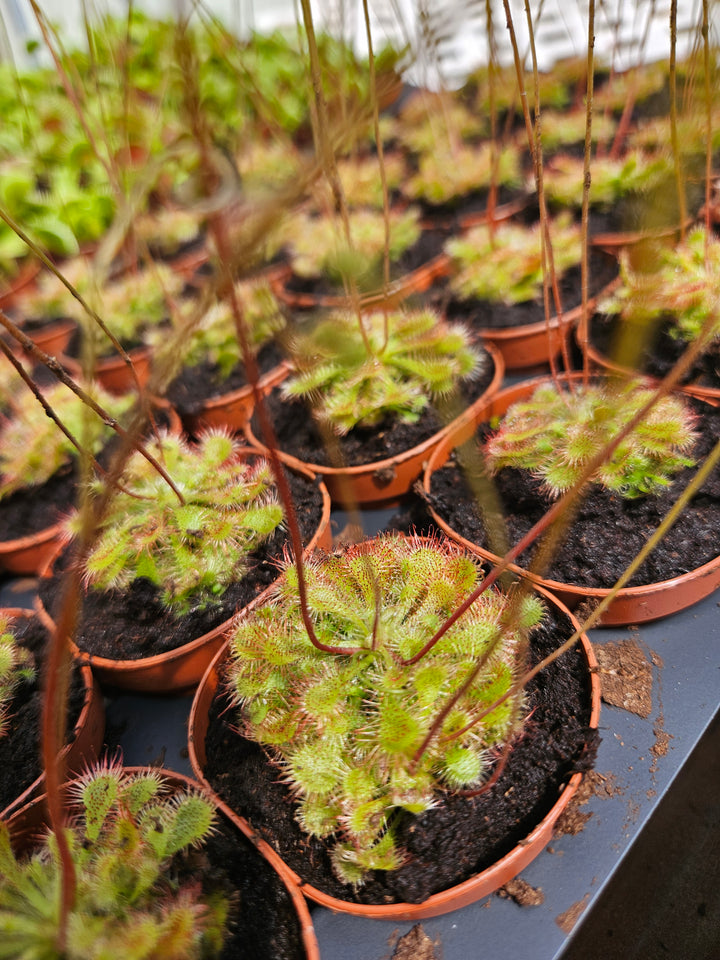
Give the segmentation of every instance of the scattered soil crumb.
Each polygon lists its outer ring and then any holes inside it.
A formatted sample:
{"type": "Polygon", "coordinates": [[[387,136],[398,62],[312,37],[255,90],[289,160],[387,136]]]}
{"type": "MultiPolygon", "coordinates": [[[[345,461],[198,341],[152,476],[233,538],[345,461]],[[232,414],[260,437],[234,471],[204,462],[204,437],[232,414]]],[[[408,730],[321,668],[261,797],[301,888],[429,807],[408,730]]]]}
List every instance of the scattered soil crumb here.
{"type": "Polygon", "coordinates": [[[575,925],[585,908],[589,899],[589,895],[587,892],[581,900],[576,902],[567,910],[557,916],[555,921],[562,931],[567,934],[571,933],[575,925]]]}
{"type": "Polygon", "coordinates": [[[653,731],[655,738],[655,743],[649,748],[653,758],[650,768],[650,772],[653,777],[656,773],[658,768],[658,762],[660,758],[666,756],[669,748],[669,742],[673,737],[664,729],[664,713],[661,711],[655,720],[653,727],[653,731]]]}
{"type": "Polygon", "coordinates": [[[405,935],[398,940],[391,960],[440,960],[439,955],[434,951],[437,944],[428,937],[421,924],[417,924],[405,935]]]}
{"type": "Polygon", "coordinates": [[[591,797],[595,796],[606,799],[619,795],[623,791],[618,787],[613,774],[604,774],[591,770],[585,774],[578,789],[566,808],[556,822],[553,836],[558,837],[565,835],[576,835],[583,829],[585,824],[592,816],[592,812],[583,812],[579,808],[588,802],[591,797]]]}
{"type": "Polygon", "coordinates": [[[344,545],[353,544],[359,542],[366,537],[361,526],[348,522],[338,533],[333,536],[333,548],[337,548],[344,545]]]}
{"type": "Polygon", "coordinates": [[[609,704],[629,711],[643,717],[649,717],[652,707],[652,667],[636,640],[625,640],[594,646],[600,669],[602,699],[609,704]]]}
{"type": "Polygon", "coordinates": [[[563,835],[569,835],[574,836],[581,832],[587,822],[593,815],[591,812],[583,812],[578,809],[578,804],[575,798],[573,798],[556,822],[554,829],[554,836],[559,837],[563,835]]]}
{"type": "Polygon", "coordinates": [[[518,877],[507,883],[498,890],[498,896],[507,899],[511,899],[519,905],[525,907],[538,906],[544,903],[544,894],[541,888],[536,888],[532,886],[526,881],[518,877]]]}

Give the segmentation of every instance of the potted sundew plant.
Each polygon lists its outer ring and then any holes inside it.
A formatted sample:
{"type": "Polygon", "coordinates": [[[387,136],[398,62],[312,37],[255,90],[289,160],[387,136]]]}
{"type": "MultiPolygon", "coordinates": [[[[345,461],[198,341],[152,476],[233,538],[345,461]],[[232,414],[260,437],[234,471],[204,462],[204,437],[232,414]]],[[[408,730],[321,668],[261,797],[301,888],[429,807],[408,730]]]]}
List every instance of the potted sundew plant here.
{"type": "MultiPolygon", "coordinates": [[[[40,753],[42,711],[45,698],[44,672],[50,640],[47,632],[33,610],[13,609],[0,610],[0,821],[8,820],[11,814],[41,792],[44,784],[44,773],[40,753]]],[[[104,727],[104,704],[98,687],[92,677],[89,667],[73,665],[69,679],[67,721],[61,744],[63,762],[75,768],[94,759],[102,746],[104,727]]]]}
{"type": "Polygon", "coordinates": [[[656,245],[647,250],[623,251],[620,256],[620,281],[609,296],[601,300],[591,319],[589,330],[591,357],[601,363],[639,370],[643,373],[663,377],[677,361],[689,345],[701,341],[703,348],[683,379],[686,389],[705,398],[717,397],[720,389],[720,345],[718,319],[717,277],[720,270],[720,242],[701,228],[696,228],[675,244],[656,245]]]}
{"type": "MultiPolygon", "coordinates": [[[[306,610],[301,603],[297,570],[288,565],[267,602],[239,621],[229,641],[229,659],[208,672],[196,698],[191,719],[192,758],[201,776],[291,861],[309,896],[335,909],[346,910],[376,916],[419,916],[460,905],[444,887],[464,881],[488,864],[477,865],[478,848],[464,849],[460,861],[439,868],[439,860],[455,861],[451,843],[440,858],[431,844],[447,844],[447,830],[461,829],[455,799],[463,798],[470,821],[491,811],[479,799],[512,754],[524,721],[535,702],[518,681],[536,653],[530,653],[534,632],[573,630],[561,614],[537,594],[514,588],[509,594],[486,585],[477,560],[445,539],[408,538],[389,533],[333,554],[310,558],[304,566],[306,610]],[[245,778],[265,803],[235,794],[234,781],[245,778]],[[225,750],[246,756],[235,777],[220,756],[225,750]],[[230,728],[222,720],[227,696],[241,707],[230,728]]],[[[558,775],[561,782],[592,740],[588,700],[570,723],[573,761],[558,775]]],[[[469,880],[460,904],[482,895],[506,880],[493,870],[469,880]]],[[[530,817],[545,818],[558,796],[551,787],[552,802],[536,806],[530,817]]],[[[515,840],[522,840],[527,823],[528,810],[518,815],[523,822],[515,840]]],[[[574,678],[583,654],[570,668],[574,678]]],[[[505,794],[512,795],[509,781],[502,781],[505,794]]],[[[587,675],[578,688],[588,694],[587,675]]]]}
{"type": "MultiPolygon", "coordinates": [[[[180,414],[186,427],[192,431],[205,426],[225,426],[237,430],[242,429],[253,408],[253,394],[246,375],[245,363],[239,344],[233,305],[227,297],[212,304],[193,328],[183,349],[179,350],[174,342],[170,343],[166,351],[161,349],[158,358],[159,364],[182,357],[182,367],[166,388],[165,395],[180,414]]],[[[241,309],[249,343],[262,377],[261,389],[269,388],[284,378],[288,369],[277,341],[286,327],[286,316],[267,279],[258,278],[235,283],[234,296],[241,309]]]]}
{"type": "Polygon", "coordinates": [[[527,572],[573,605],[587,599],[602,606],[603,624],[647,621],[688,606],[714,589],[720,579],[720,563],[711,519],[718,511],[717,470],[707,478],[699,491],[694,485],[699,466],[712,449],[717,435],[717,413],[708,403],[695,406],[687,397],[672,394],[658,398],[653,387],[639,382],[608,379],[585,383],[580,373],[555,381],[529,381],[498,394],[492,413],[500,418],[493,429],[481,423],[476,436],[483,455],[479,460],[448,444],[429,462],[424,482],[434,520],[449,534],[486,556],[496,557],[496,551],[488,549],[487,523],[469,491],[477,473],[492,472],[517,569],[527,572]],[[556,519],[561,512],[567,518],[551,556],[533,561],[531,532],[547,529],[546,514],[556,519]],[[689,499],[668,531],[665,518],[685,491],[689,499]],[[637,557],[643,565],[630,568],[617,596],[610,592],[637,557]],[[571,507],[565,498],[583,482],[582,496],[571,507]],[[658,530],[665,534],[659,545],[653,537],[658,530]]]}
{"type": "MultiPolygon", "coordinates": [[[[4,383],[0,422],[0,567],[17,573],[36,574],[55,548],[61,533],[63,520],[76,503],[82,472],[82,456],[98,457],[114,435],[113,430],[74,393],[64,384],[57,383],[44,388],[41,396],[68,432],[63,431],[18,376],[14,375],[4,383]]],[[[135,400],[131,395],[114,396],[94,384],[87,386],[87,394],[111,417],[119,418],[128,413],[135,400]]]]}
{"type": "Polygon", "coordinates": [[[415,207],[385,211],[360,207],[348,212],[348,234],[340,213],[318,213],[300,210],[287,220],[277,237],[288,253],[292,276],[278,288],[279,295],[294,307],[343,306],[351,302],[353,292],[367,303],[397,299],[415,290],[423,290],[444,265],[444,258],[440,257],[442,241],[440,237],[431,237],[427,244],[422,241],[423,233],[419,210],[415,207]],[[383,264],[387,249],[390,265],[390,286],[385,285],[383,264]]]}
{"type": "MultiPolygon", "coordinates": [[[[357,315],[337,311],[295,328],[288,345],[294,371],[268,399],[282,457],[289,463],[304,461],[326,478],[333,497],[346,502],[381,500],[401,495],[418,476],[418,469],[424,457],[452,421],[496,383],[501,373],[497,359],[475,343],[465,327],[447,323],[431,310],[398,310],[357,315]]],[[[257,444],[255,428],[251,425],[248,435],[257,444]]]]}
{"type": "MultiPolygon", "coordinates": [[[[268,463],[256,456],[244,457],[238,442],[220,430],[203,432],[194,445],[177,435],[163,432],[129,457],[116,481],[117,489],[106,499],[107,478],[96,480],[90,492],[101,506],[91,547],[80,551],[80,569],[83,586],[78,624],[73,637],[76,647],[92,659],[95,670],[115,684],[153,689],[166,684],[177,689],[196,683],[215,649],[220,645],[230,617],[270,584],[277,574],[273,559],[281,554],[286,538],[280,527],[283,517],[268,463]]],[[[324,517],[322,493],[303,477],[293,480],[295,494],[306,507],[302,526],[306,544],[321,530],[324,517]]],[[[59,573],[75,560],[71,544],[57,557],[39,586],[46,617],[52,618],[59,595],[59,573]]],[[[81,511],[70,522],[70,531],[79,536],[86,521],[81,511]]]]}
{"type": "MultiPolygon", "coordinates": [[[[580,271],[582,244],[580,225],[573,222],[569,215],[559,215],[548,223],[552,257],[543,254],[542,225],[510,221],[495,225],[481,224],[446,242],[445,249],[451,260],[451,268],[447,281],[438,284],[432,295],[445,308],[449,318],[467,323],[488,343],[494,344],[502,353],[507,369],[535,366],[557,355],[570,327],[577,318],[581,302],[580,271]],[[548,285],[547,308],[544,296],[544,284],[548,285]]],[[[591,290],[594,294],[616,274],[616,266],[609,256],[597,254],[591,290]]]]}
{"type": "Polygon", "coordinates": [[[163,770],[127,768],[107,763],[94,767],[63,788],[72,818],[63,829],[66,859],[61,852],[58,833],[52,831],[37,839],[46,812],[44,798],[21,810],[8,824],[0,823],[0,930],[6,955],[75,958],[104,955],[118,949],[134,960],[172,957],[228,959],[249,948],[262,960],[299,960],[318,956],[309,918],[290,888],[283,890],[280,878],[243,837],[239,836],[191,780],[163,770]],[[68,871],[75,878],[71,901],[58,895],[68,883],[68,871]]]}

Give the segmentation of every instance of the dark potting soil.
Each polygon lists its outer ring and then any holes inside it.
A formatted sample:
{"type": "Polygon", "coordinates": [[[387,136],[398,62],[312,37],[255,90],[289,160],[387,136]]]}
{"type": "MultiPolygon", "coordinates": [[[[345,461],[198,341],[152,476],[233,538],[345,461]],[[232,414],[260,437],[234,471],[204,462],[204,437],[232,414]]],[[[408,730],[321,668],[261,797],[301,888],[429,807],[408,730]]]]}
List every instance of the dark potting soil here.
{"type": "MultiPolygon", "coordinates": [[[[284,526],[277,529],[271,538],[249,557],[250,572],[241,580],[230,585],[212,606],[194,610],[179,618],[164,605],[158,588],[144,577],[138,578],[127,591],[111,590],[83,590],[81,614],[73,637],[78,648],[95,656],[118,660],[135,660],[172,650],[205,634],[232,616],[276,579],[284,548],[289,540],[284,526]]],[[[294,503],[303,538],[306,543],[318,527],[322,511],[322,494],[314,483],[294,474],[288,474],[294,503]]],[[[63,554],[56,562],[53,576],[39,580],[39,595],[52,617],[58,601],[58,590],[67,554],[63,554]]]]}
{"type": "Polygon", "coordinates": [[[201,875],[205,891],[223,891],[230,901],[227,936],[218,960],[302,960],[306,957],[301,938],[300,923],[287,890],[274,870],[246,838],[223,817],[218,817],[217,827],[199,849],[190,849],[183,856],[180,868],[191,880],[201,875]]]}
{"type": "MultiPolygon", "coordinates": [[[[434,291],[433,298],[446,312],[448,319],[465,322],[473,329],[504,329],[545,322],[545,311],[542,298],[515,304],[488,301],[474,298],[464,300],[456,299],[447,285],[434,291]]],[[[589,296],[595,296],[617,276],[618,269],[616,259],[600,251],[592,253],[590,261],[589,296]]],[[[581,304],[580,267],[575,266],[566,271],[558,280],[563,309],[568,312],[581,304]]]]}
{"type": "Polygon", "coordinates": [[[44,484],[20,490],[8,497],[0,500],[0,542],[6,542],[35,534],[57,523],[72,510],[75,504],[77,477],[73,464],[68,463],[44,484]]]}
{"type": "MultiPolygon", "coordinates": [[[[441,253],[445,237],[445,232],[430,229],[423,231],[417,241],[396,260],[390,263],[390,274],[392,282],[398,280],[428,263],[441,253]]],[[[334,283],[326,277],[303,277],[292,273],[285,285],[289,292],[317,296],[345,296],[343,285],[334,283]]],[[[381,260],[372,275],[363,277],[360,284],[361,292],[380,291],[383,285],[383,268],[381,260]]]]}
{"type": "MultiPolygon", "coordinates": [[[[389,416],[373,427],[355,427],[345,435],[337,438],[340,463],[353,466],[376,462],[400,455],[429,439],[443,427],[445,422],[430,404],[415,423],[403,423],[389,416]]],[[[306,463],[328,466],[334,463],[327,450],[321,434],[306,405],[302,401],[283,398],[279,390],[274,390],[264,399],[276,433],[279,449],[306,463]]],[[[475,380],[466,381],[462,388],[462,408],[466,407],[482,395],[492,380],[495,368],[488,355],[488,365],[475,380]]],[[[256,436],[263,438],[256,417],[251,421],[256,436]]]]}
{"type": "MultiPolygon", "coordinates": [[[[695,473],[695,468],[687,468],[677,475],[674,481],[657,496],[627,500],[596,485],[590,486],[545,576],[560,582],[586,587],[610,588],[644,545],[695,473]]],[[[664,581],[693,570],[715,558],[720,551],[720,468],[716,468],[702,488],[693,498],[674,525],[627,584],[633,586],[664,581]]],[[[456,461],[452,460],[432,476],[430,503],[451,528],[458,531],[469,541],[487,548],[487,538],[472,497],[456,461]]],[[[495,476],[511,543],[516,543],[546,512],[552,501],[542,490],[539,482],[524,471],[506,468],[495,476]]],[[[702,432],[692,453],[698,463],[702,462],[720,436],[720,409],[699,402],[692,405],[698,412],[697,428],[702,432]]],[[[520,558],[520,564],[529,562],[530,550],[520,558]]],[[[486,434],[482,427],[477,435],[482,440],[486,434]]]]}
{"type": "MultiPolygon", "coordinates": [[[[527,687],[527,722],[496,782],[478,796],[443,794],[437,807],[419,816],[401,813],[396,825],[397,841],[407,855],[406,863],[395,872],[374,871],[364,885],[356,889],[335,879],[328,851],[333,844],[304,835],[295,819],[295,804],[275,765],[268,761],[262,749],[236,733],[237,715],[222,689],[213,701],[205,747],[207,759],[204,773],[216,792],[276,848],[286,862],[306,881],[329,894],[349,901],[367,903],[418,902],[487,868],[525,838],[556,802],[560,788],[574,771],[591,767],[598,741],[596,732],[588,728],[590,710],[588,669],[581,651],[573,648],[540,673],[527,687]]],[[[532,637],[530,659],[534,665],[572,633],[569,619],[553,607],[532,637]]]]}
{"type": "MultiPolygon", "coordinates": [[[[653,327],[647,340],[645,327],[628,337],[628,341],[642,349],[634,364],[636,370],[647,375],[660,378],[665,376],[687,348],[687,342],[671,335],[674,325],[671,316],[660,317],[653,327]]],[[[591,344],[606,358],[616,357],[621,328],[627,330],[628,325],[616,316],[597,313],[591,319],[589,332],[591,344]]],[[[706,351],[697,358],[682,383],[720,389],[720,339],[714,339],[709,345],[706,351]]]]}
{"type": "MultiPolygon", "coordinates": [[[[234,367],[226,378],[222,378],[217,364],[207,360],[199,364],[184,368],[172,381],[164,394],[181,416],[197,416],[206,401],[241,389],[247,385],[247,381],[244,364],[240,363],[234,367]]],[[[256,359],[260,374],[267,373],[285,358],[277,344],[271,343],[264,346],[259,352],[256,359]]]]}
{"type": "MultiPolygon", "coordinates": [[[[43,700],[42,689],[42,671],[44,655],[48,640],[48,633],[35,615],[29,618],[17,618],[11,628],[19,642],[33,653],[37,667],[35,679],[24,681],[16,689],[8,710],[8,730],[0,740],[0,811],[13,801],[38,778],[42,771],[40,755],[40,729],[43,700]]],[[[66,743],[70,741],[85,699],[85,691],[79,670],[73,669],[69,693],[66,743]]]]}

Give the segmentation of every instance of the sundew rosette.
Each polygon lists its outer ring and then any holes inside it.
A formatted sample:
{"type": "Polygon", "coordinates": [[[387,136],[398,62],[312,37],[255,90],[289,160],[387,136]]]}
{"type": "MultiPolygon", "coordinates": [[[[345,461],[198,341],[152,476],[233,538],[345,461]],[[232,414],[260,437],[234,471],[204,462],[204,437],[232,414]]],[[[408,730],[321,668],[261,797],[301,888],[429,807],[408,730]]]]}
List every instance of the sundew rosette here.
{"type": "Polygon", "coordinates": [[[370,869],[391,870],[401,865],[404,853],[396,844],[393,826],[399,815],[419,814],[441,802],[443,791],[479,786],[489,774],[493,754],[517,734],[523,721],[524,695],[514,689],[528,632],[543,620],[543,603],[534,595],[522,597],[487,589],[426,653],[423,649],[483,576],[478,561],[447,541],[385,535],[332,555],[315,555],[306,562],[307,601],[315,637],[323,645],[346,653],[325,652],[311,643],[302,618],[295,567],[288,564],[268,603],[241,618],[231,639],[230,688],[241,709],[239,724],[242,734],[267,747],[297,800],[297,820],[309,835],[333,838],[332,857],[335,871],[342,881],[359,884],[370,869]],[[423,748],[444,704],[459,693],[457,700],[423,748]]]}
{"type": "MultiPolygon", "coordinates": [[[[224,431],[205,431],[194,445],[177,435],[163,433],[147,447],[162,465],[173,485],[138,450],[130,456],[100,523],[95,541],[84,565],[85,583],[97,589],[122,589],[142,576],[157,586],[166,605],[179,615],[207,606],[233,582],[245,576],[249,554],[270,536],[284,518],[278,501],[269,464],[260,457],[246,462],[238,458],[239,444],[224,431]]],[[[102,492],[105,482],[101,478],[91,485],[95,494],[102,492]]],[[[76,531],[80,526],[79,516],[70,525],[76,531]]]]}

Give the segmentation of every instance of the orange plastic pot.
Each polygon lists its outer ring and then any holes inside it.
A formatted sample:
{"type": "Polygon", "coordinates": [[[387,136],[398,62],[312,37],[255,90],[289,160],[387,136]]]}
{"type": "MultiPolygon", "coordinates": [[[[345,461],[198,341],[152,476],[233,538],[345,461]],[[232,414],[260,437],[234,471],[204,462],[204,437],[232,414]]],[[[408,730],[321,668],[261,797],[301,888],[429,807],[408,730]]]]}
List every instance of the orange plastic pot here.
{"type": "Polygon", "coordinates": [[[7,541],[0,542],[0,569],[15,575],[28,576],[33,576],[37,575],[57,549],[62,536],[63,524],[57,523],[35,534],[7,541]]]}
{"type": "MultiPolygon", "coordinates": [[[[88,666],[80,664],[79,668],[84,688],[84,700],[74,728],[61,752],[61,758],[66,769],[75,771],[92,762],[99,756],[103,743],[105,728],[105,716],[104,701],[97,682],[88,666]]],[[[42,773],[18,795],[16,799],[0,812],[0,820],[8,820],[14,813],[40,793],[45,783],[45,774],[42,773]]],[[[35,611],[17,608],[3,608],[1,612],[9,615],[16,619],[28,619],[35,616],[35,611]]]]}
{"type": "MultiPolygon", "coordinates": [[[[187,430],[192,434],[206,428],[226,427],[235,432],[242,432],[252,415],[254,408],[254,395],[251,385],[208,399],[197,414],[183,416],[183,420],[187,430]]],[[[286,362],[282,362],[259,379],[258,387],[262,394],[266,394],[286,378],[290,369],[286,362]]]]}
{"type": "MultiPolygon", "coordinates": [[[[598,621],[599,626],[618,626],[641,623],[659,619],[685,609],[708,596],[720,586],[720,549],[717,557],[692,571],[671,579],[650,584],[623,588],[618,591],[598,621]]],[[[546,376],[525,381],[505,389],[489,400],[484,409],[479,411],[474,425],[468,424],[462,433],[441,443],[429,459],[423,477],[423,488],[426,494],[430,493],[433,474],[447,462],[454,448],[474,435],[477,425],[503,415],[513,403],[527,399],[541,383],[546,382],[546,376]]],[[[538,576],[515,564],[510,564],[509,569],[531,580],[535,586],[545,588],[571,609],[586,601],[593,605],[605,600],[610,592],[609,588],[592,588],[565,583],[538,576]]],[[[428,502],[428,507],[435,523],[452,539],[494,565],[502,558],[465,538],[460,531],[454,530],[428,502]]],[[[583,374],[576,373],[571,375],[574,380],[579,380],[583,374]]]]}
{"type": "MultiPolygon", "coordinates": [[[[97,360],[94,371],[95,378],[108,392],[119,395],[135,390],[138,384],[142,387],[146,385],[150,378],[152,359],[152,349],[146,346],[139,346],[128,351],[127,355],[131,361],[129,365],[124,358],[118,355],[104,357],[97,360]]],[[[81,375],[82,369],[78,361],[72,358],[65,358],[63,362],[71,376],[76,379],[81,375]]]]}
{"type": "MultiPolygon", "coordinates": [[[[297,917],[303,949],[306,960],[321,960],[316,936],[307,903],[301,892],[296,878],[270,846],[262,840],[245,824],[240,824],[224,803],[211,794],[211,799],[219,816],[233,824],[253,846],[258,853],[270,866],[277,875],[285,888],[297,917]]],[[[47,795],[43,794],[19,807],[8,820],[11,841],[16,855],[21,855],[31,850],[38,837],[42,835],[49,822],[47,795]]],[[[161,775],[174,793],[182,791],[204,791],[201,784],[182,774],[161,768],[125,767],[127,774],[137,774],[149,769],[161,775]]],[[[71,781],[62,786],[63,800],[67,797],[73,785],[71,781]]]]}
{"type": "MultiPolygon", "coordinates": [[[[452,437],[462,431],[466,422],[474,422],[477,410],[483,408],[489,398],[497,392],[504,376],[504,366],[501,354],[491,345],[485,345],[494,365],[494,375],[485,392],[448,425],[419,445],[395,456],[367,464],[346,467],[304,463],[279,449],[277,454],[284,463],[294,469],[305,469],[323,478],[329,491],[333,503],[344,505],[387,503],[397,500],[408,492],[415,481],[421,476],[425,463],[436,446],[447,436],[452,437]]],[[[250,421],[245,425],[245,436],[252,446],[267,455],[268,449],[254,434],[250,421]]]]}
{"type": "Polygon", "coordinates": [[[33,284],[40,271],[41,264],[39,260],[27,260],[19,269],[17,275],[8,282],[7,285],[0,289],[0,309],[5,309],[13,300],[17,294],[25,290],[33,284]]]}
{"type": "MultiPolygon", "coordinates": [[[[440,253],[421,266],[390,283],[388,287],[362,296],[360,300],[360,309],[367,310],[397,304],[412,294],[425,292],[435,279],[446,274],[450,266],[450,259],[446,253],[440,253]]],[[[292,291],[287,285],[288,277],[293,274],[285,273],[274,278],[272,282],[273,291],[279,300],[292,309],[315,309],[319,308],[338,309],[348,309],[353,306],[349,296],[338,294],[318,294],[292,291]]]]}
{"type": "MultiPolygon", "coordinates": [[[[68,319],[59,319],[50,322],[32,331],[23,329],[21,322],[19,326],[32,342],[41,350],[51,356],[63,354],[69,343],[76,326],[75,321],[68,319]]],[[[21,355],[25,352],[15,340],[10,337],[10,346],[14,353],[21,355]]]]}
{"type": "MultiPolygon", "coordinates": [[[[74,655],[82,662],[88,664],[99,681],[103,684],[121,689],[147,693],[176,693],[196,687],[217,651],[223,646],[234,619],[231,617],[203,635],[174,649],[153,656],[135,660],[117,660],[93,655],[80,649],[71,640],[70,645],[74,655]]],[[[320,485],[323,502],[321,521],[306,548],[306,553],[318,548],[327,550],[331,548],[332,536],[330,525],[330,497],[324,485],[320,485]]],[[[54,629],[55,624],[40,597],[36,597],[36,611],[49,629],[54,629]]],[[[40,577],[50,577],[56,560],[62,551],[60,546],[41,570],[40,577]]],[[[264,591],[247,606],[253,607],[265,597],[264,591]]],[[[315,479],[307,470],[300,472],[310,480],[315,479]]],[[[255,451],[245,451],[246,455],[255,451]]]]}
{"type": "Polygon", "coordinates": [[[462,211],[456,215],[444,217],[440,216],[432,216],[422,224],[428,229],[438,229],[452,231],[460,231],[489,222],[496,224],[507,220],[524,210],[527,205],[527,198],[523,197],[503,204],[496,205],[490,218],[490,212],[487,208],[463,214],[462,211]]]}
{"type": "MultiPolygon", "coordinates": [[[[576,771],[562,789],[552,807],[532,831],[506,855],[486,869],[463,882],[431,896],[421,903],[397,903],[377,905],[366,905],[342,900],[324,893],[291,871],[305,896],[311,900],[334,911],[377,919],[414,921],[447,913],[468,905],[492,893],[516,876],[543,851],[552,838],[554,824],[568,804],[581,782],[582,774],[576,771]]],[[[214,792],[204,775],[206,738],[208,729],[210,707],[221,685],[223,665],[228,656],[229,646],[225,645],[219,652],[209,667],[196,692],[189,719],[189,756],[195,776],[214,797],[214,792]]],[[[591,703],[590,727],[596,729],[599,721],[600,705],[600,685],[598,665],[592,647],[584,633],[579,640],[587,663],[591,703]]],[[[547,601],[554,604],[570,617],[573,627],[577,629],[577,623],[563,605],[545,591],[539,590],[547,601]]],[[[233,821],[252,831],[252,826],[237,812],[231,810],[233,821]]]]}
{"type": "MultiPolygon", "coordinates": [[[[589,341],[582,347],[594,369],[621,376],[630,377],[643,375],[638,372],[624,366],[609,358],[596,348],[589,341]]],[[[720,388],[707,387],[694,384],[679,384],[677,389],[688,395],[715,405],[720,404],[720,388]]]]}

